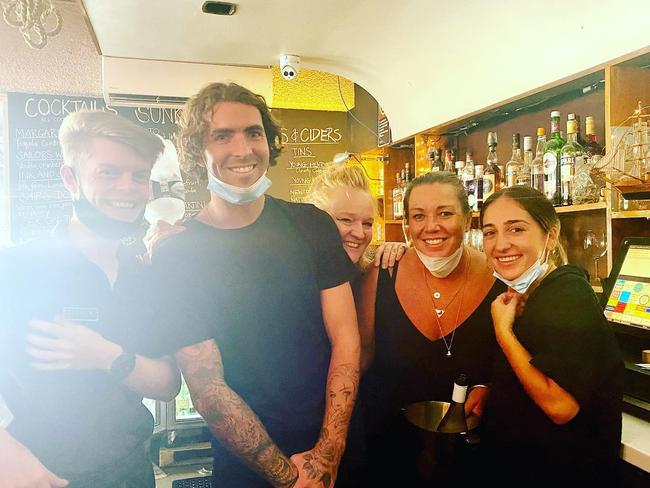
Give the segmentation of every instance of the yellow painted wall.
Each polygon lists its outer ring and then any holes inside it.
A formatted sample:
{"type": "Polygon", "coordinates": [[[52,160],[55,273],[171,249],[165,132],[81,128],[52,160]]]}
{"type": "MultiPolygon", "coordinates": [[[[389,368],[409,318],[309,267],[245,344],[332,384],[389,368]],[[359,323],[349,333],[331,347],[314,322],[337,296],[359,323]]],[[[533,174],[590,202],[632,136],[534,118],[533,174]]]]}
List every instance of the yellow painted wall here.
{"type": "Polygon", "coordinates": [[[328,73],[303,68],[294,80],[288,81],[283,78],[278,67],[274,67],[272,71],[273,79],[273,98],[270,104],[273,108],[280,108],[306,110],[337,111],[345,111],[355,106],[354,85],[350,80],[328,73]],[[341,98],[341,92],[346,103],[344,104],[341,98]]]}

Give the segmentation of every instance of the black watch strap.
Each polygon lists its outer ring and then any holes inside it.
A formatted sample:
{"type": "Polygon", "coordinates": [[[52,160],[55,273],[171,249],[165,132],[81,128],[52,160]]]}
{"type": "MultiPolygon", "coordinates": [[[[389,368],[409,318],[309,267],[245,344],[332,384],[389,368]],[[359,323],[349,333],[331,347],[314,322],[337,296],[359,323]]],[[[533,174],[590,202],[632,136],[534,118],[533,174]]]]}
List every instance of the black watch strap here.
{"type": "Polygon", "coordinates": [[[121,382],[129,376],[134,369],[136,362],[136,358],[135,354],[125,351],[123,351],[121,355],[116,358],[113,362],[110,368],[109,372],[111,376],[115,381],[121,382]]]}

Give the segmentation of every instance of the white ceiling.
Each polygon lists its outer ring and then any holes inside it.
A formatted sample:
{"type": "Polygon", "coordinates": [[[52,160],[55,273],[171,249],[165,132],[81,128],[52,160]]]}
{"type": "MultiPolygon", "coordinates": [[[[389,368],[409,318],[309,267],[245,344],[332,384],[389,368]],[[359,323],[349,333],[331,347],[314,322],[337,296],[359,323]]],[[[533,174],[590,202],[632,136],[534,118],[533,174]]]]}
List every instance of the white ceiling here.
{"type": "Polygon", "coordinates": [[[299,54],[304,67],[335,73],[352,80],[372,94],[386,111],[396,140],[615,58],[650,45],[650,0],[543,0],[234,0],[239,9],[233,17],[221,17],[201,13],[202,0],[83,0],[102,53],[108,56],[250,66],[274,66],[281,53],[299,54]]]}

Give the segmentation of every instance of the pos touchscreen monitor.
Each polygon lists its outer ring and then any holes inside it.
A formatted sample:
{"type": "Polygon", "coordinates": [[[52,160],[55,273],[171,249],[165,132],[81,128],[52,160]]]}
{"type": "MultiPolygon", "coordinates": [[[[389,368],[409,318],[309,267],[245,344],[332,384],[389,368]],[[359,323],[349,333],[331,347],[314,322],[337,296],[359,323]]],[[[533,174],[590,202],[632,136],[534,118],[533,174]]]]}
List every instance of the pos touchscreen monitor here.
{"type": "Polygon", "coordinates": [[[650,237],[632,237],[624,240],[617,252],[609,278],[603,291],[604,313],[607,319],[611,322],[650,329],[650,237]]]}

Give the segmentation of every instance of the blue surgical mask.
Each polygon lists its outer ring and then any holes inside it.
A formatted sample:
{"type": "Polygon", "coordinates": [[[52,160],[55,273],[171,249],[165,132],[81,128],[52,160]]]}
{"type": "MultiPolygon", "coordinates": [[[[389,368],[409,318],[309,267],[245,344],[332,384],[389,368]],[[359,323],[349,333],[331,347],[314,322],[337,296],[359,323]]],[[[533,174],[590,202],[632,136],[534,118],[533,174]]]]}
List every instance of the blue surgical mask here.
{"type": "Polygon", "coordinates": [[[220,180],[213,174],[211,169],[212,163],[212,157],[206,152],[206,156],[209,182],[207,186],[208,190],[214,193],[227,202],[232,204],[241,205],[246,205],[251,203],[256,200],[261,196],[270,188],[272,183],[265,173],[255,182],[250,186],[246,188],[242,188],[228,184],[220,180]]]}
{"type": "Polygon", "coordinates": [[[520,294],[524,294],[534,282],[546,274],[549,267],[548,254],[542,263],[542,257],[546,254],[546,248],[549,237],[548,235],[542,252],[536,261],[524,272],[518,277],[513,280],[508,280],[494,270],[493,276],[494,276],[508,286],[520,294]]]}
{"type": "Polygon", "coordinates": [[[416,253],[423,264],[429,271],[434,276],[438,278],[445,278],[457,267],[462,257],[463,251],[463,245],[461,245],[458,250],[449,256],[441,257],[434,257],[428,256],[415,249],[416,253]]]}

